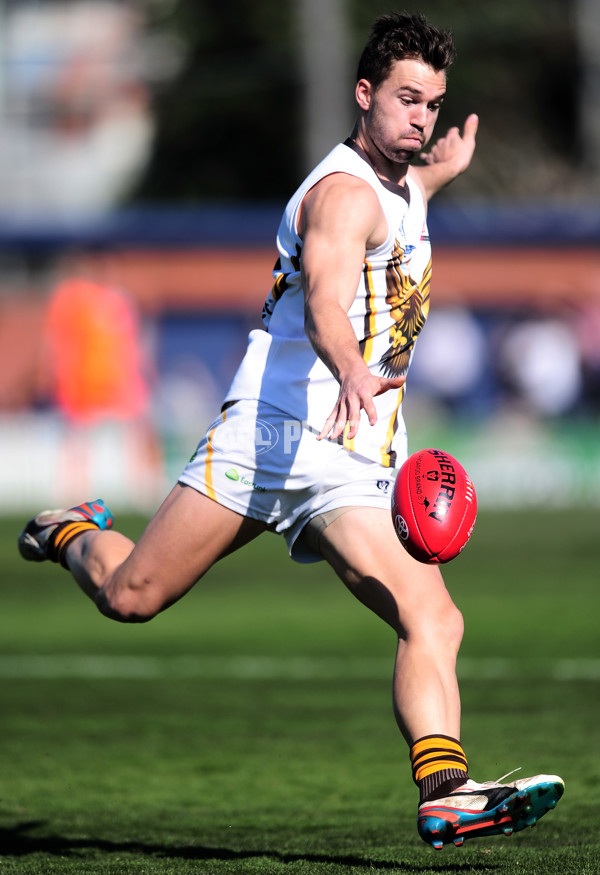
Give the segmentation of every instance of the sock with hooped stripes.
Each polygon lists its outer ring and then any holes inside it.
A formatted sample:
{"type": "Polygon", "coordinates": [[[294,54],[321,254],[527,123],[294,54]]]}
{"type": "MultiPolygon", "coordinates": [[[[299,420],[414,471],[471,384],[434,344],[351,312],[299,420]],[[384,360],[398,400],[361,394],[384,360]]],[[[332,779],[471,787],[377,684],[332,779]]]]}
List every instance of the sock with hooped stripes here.
{"type": "Polygon", "coordinates": [[[52,534],[49,546],[48,555],[51,560],[62,565],[65,569],[70,570],[66,558],[66,550],[76,538],[88,531],[94,530],[98,531],[99,527],[96,523],[85,520],[79,521],[67,521],[59,525],[52,534]]]}
{"type": "Polygon", "coordinates": [[[410,755],[413,779],[419,788],[420,794],[420,803],[433,800],[442,797],[463,784],[468,780],[468,766],[466,756],[459,741],[448,736],[440,735],[429,735],[421,738],[414,742],[410,750],[410,755]]]}

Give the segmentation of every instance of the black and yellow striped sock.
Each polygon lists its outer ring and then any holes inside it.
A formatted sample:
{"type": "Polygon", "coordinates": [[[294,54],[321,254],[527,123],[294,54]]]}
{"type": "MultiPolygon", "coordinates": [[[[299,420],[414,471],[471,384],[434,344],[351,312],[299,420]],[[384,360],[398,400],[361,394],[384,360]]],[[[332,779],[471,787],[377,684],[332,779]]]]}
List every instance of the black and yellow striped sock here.
{"type": "Polygon", "coordinates": [[[468,766],[465,754],[459,741],[450,737],[441,735],[430,735],[417,740],[412,746],[410,751],[413,779],[420,791],[420,802],[429,801],[433,799],[440,798],[465,782],[468,778],[468,766]]]}
{"type": "Polygon", "coordinates": [[[93,522],[85,520],[79,521],[68,521],[60,524],[52,534],[49,546],[48,555],[51,560],[61,564],[65,569],[69,569],[66,559],[66,551],[68,547],[79,535],[91,530],[99,530],[99,526],[93,522]]]}

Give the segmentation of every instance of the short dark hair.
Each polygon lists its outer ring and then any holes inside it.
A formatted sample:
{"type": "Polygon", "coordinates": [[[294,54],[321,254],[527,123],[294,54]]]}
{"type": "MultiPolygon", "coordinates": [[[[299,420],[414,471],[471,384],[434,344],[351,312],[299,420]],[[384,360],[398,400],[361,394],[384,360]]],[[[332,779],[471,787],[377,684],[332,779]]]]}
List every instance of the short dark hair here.
{"type": "Polygon", "coordinates": [[[447,69],[455,59],[456,54],[452,34],[448,31],[439,29],[429,23],[423,15],[401,12],[381,15],[375,20],[368,40],[359,60],[356,80],[366,79],[376,88],[386,79],[394,62],[405,59],[417,59],[432,67],[436,72],[447,69]]]}

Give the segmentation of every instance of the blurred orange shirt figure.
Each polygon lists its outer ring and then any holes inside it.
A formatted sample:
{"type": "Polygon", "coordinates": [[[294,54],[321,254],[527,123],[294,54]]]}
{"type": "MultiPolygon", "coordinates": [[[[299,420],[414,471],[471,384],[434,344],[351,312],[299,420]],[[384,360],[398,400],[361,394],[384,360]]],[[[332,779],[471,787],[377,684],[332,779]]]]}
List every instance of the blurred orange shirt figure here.
{"type": "Polygon", "coordinates": [[[69,279],[59,285],[50,298],[46,321],[46,340],[49,348],[52,377],[51,393],[55,402],[67,418],[82,424],[90,424],[109,419],[135,419],[146,412],[150,392],[143,377],[138,318],[135,307],[125,295],[114,289],[83,279],[69,279]]]}

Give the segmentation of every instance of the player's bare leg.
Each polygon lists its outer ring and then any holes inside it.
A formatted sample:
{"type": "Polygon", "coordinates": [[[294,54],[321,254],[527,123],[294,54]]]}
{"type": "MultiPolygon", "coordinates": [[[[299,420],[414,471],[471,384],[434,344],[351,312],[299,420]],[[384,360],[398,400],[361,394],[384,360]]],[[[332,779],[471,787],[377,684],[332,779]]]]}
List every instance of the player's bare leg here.
{"type": "Polygon", "coordinates": [[[192,488],[178,484],[167,497],[136,544],[116,531],[89,530],[77,537],[66,549],[67,565],[80,587],[107,617],[127,622],[139,622],[149,619],[185,594],[216,560],[251,540],[264,530],[264,524],[244,517],[220,505],[192,488]]]}
{"type": "Polygon", "coordinates": [[[415,562],[398,542],[387,511],[361,509],[348,511],[333,521],[322,533],[320,545],[322,553],[352,592],[396,631],[399,640],[394,673],[394,706],[398,724],[411,748],[412,774],[421,791],[417,825],[420,836],[438,850],[448,843],[461,845],[466,838],[512,833],[533,825],[556,805],[564,790],[564,782],[556,775],[539,775],[515,780],[509,784],[493,781],[479,783],[468,778],[466,758],[460,742],[460,700],[455,668],[462,635],[462,617],[452,602],[437,568],[415,562]]]}
{"type": "Polygon", "coordinates": [[[363,508],[350,510],[337,518],[325,529],[321,537],[321,551],[332,567],[356,597],[388,623],[399,637],[394,676],[394,708],[399,726],[409,744],[416,739],[435,732],[458,738],[460,730],[460,699],[456,674],[456,660],[463,632],[462,616],[450,598],[438,568],[418,563],[407,554],[395,535],[388,510],[363,508]]]}

